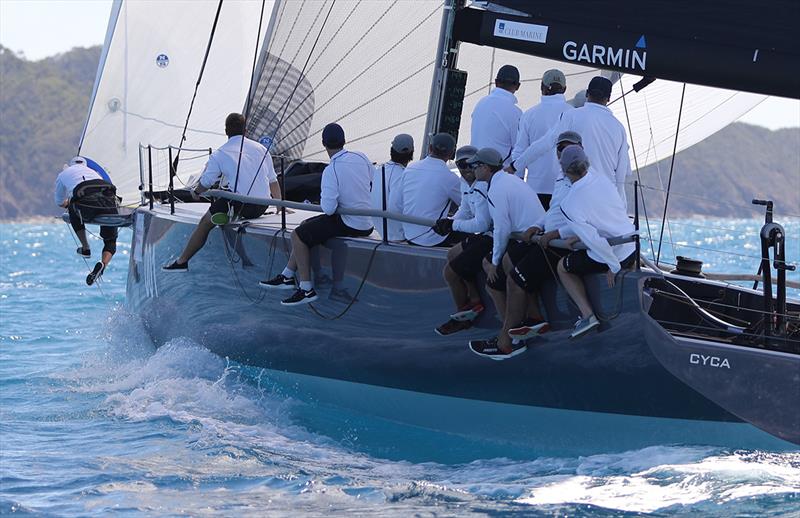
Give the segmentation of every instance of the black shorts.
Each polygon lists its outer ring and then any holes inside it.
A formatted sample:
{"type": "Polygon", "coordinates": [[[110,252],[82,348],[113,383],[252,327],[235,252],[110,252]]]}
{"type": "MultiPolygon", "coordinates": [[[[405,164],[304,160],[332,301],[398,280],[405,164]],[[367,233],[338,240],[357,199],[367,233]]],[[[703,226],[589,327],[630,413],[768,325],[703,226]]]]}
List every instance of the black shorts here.
{"type": "Polygon", "coordinates": [[[437,247],[445,247],[449,248],[456,245],[456,244],[461,243],[468,238],[471,234],[459,231],[451,231],[447,236],[444,241],[434,246],[437,247]]]}
{"type": "Polygon", "coordinates": [[[549,210],[550,204],[550,202],[552,198],[552,194],[541,193],[537,193],[537,196],[545,212],[549,210]]]}
{"type": "Polygon", "coordinates": [[[228,213],[230,207],[234,207],[234,218],[241,219],[254,219],[259,217],[265,213],[268,207],[267,205],[261,205],[244,203],[237,201],[218,198],[212,201],[209,211],[211,214],[222,213],[228,213]]]}
{"type": "Polygon", "coordinates": [[[310,218],[302,222],[294,231],[300,240],[309,247],[317,246],[334,237],[364,237],[368,236],[372,233],[373,229],[363,230],[354,229],[346,225],[339,214],[329,215],[324,214],[310,218]]]}
{"type": "MultiPolygon", "coordinates": [[[[564,267],[567,272],[579,275],[586,275],[594,273],[604,273],[610,269],[607,264],[595,261],[588,254],[588,250],[579,250],[571,252],[564,257],[564,267]]],[[[623,269],[629,268],[634,264],[635,258],[635,252],[620,262],[623,269]]]]}
{"type": "Polygon", "coordinates": [[[470,234],[461,242],[462,248],[462,252],[448,263],[451,268],[460,278],[473,281],[482,270],[482,263],[485,257],[492,252],[493,241],[491,236],[479,234],[470,234]]]}
{"type": "Polygon", "coordinates": [[[538,291],[545,280],[555,279],[557,272],[557,267],[559,260],[570,252],[567,250],[551,247],[543,248],[535,243],[528,247],[527,252],[524,256],[514,263],[514,268],[510,274],[513,281],[524,290],[528,292],[538,291]]]}
{"type": "MultiPolygon", "coordinates": [[[[531,244],[519,242],[515,240],[509,240],[505,253],[507,253],[514,264],[523,258],[531,244]]],[[[501,260],[501,264],[497,266],[497,279],[493,282],[487,280],[487,286],[497,291],[505,291],[507,278],[501,260]]],[[[487,259],[491,261],[491,250],[487,259]]]]}
{"type": "MultiPolygon", "coordinates": [[[[105,215],[118,215],[118,201],[113,186],[102,180],[90,180],[79,183],[73,191],[73,196],[68,207],[68,212],[71,226],[77,232],[84,230],[86,221],[92,221],[96,216],[105,215]]],[[[114,226],[104,226],[100,225],[100,235],[104,243],[103,251],[114,254],[116,250],[116,242],[118,235],[118,228],[114,226]]]]}

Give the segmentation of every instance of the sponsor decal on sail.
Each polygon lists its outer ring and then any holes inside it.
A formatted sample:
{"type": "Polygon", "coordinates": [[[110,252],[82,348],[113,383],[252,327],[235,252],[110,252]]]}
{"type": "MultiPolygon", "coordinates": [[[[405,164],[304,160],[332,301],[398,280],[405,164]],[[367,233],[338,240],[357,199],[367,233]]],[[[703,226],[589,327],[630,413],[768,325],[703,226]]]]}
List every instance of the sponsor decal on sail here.
{"type": "Polygon", "coordinates": [[[563,44],[562,53],[567,60],[586,63],[601,66],[606,66],[636,70],[645,71],[647,55],[645,35],[642,35],[634,48],[618,48],[602,44],[568,41],[563,44]]]}
{"type": "Polygon", "coordinates": [[[546,43],[548,27],[542,25],[516,22],[507,20],[498,19],[495,21],[494,36],[495,36],[525,41],[537,43],[546,43]]]}

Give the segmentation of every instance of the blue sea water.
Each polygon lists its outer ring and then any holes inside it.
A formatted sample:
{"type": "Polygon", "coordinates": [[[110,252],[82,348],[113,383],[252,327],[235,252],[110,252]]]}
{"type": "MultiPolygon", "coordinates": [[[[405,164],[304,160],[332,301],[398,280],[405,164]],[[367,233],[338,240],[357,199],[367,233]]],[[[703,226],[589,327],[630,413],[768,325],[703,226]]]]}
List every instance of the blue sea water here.
{"type": "MultiPolygon", "coordinates": [[[[385,439],[397,443],[389,456],[366,431],[383,428],[368,416],[341,417],[334,409],[314,408],[276,392],[258,369],[232,364],[184,338],[154,345],[135,316],[125,312],[124,295],[130,233],[122,231],[120,250],[99,288],[83,284],[88,265],[74,254],[74,245],[66,225],[0,225],[0,513],[24,516],[104,516],[109,514],[165,516],[321,516],[338,515],[426,516],[800,516],[800,454],[666,445],[621,453],[571,457],[512,460],[475,451],[475,461],[454,463],[415,461],[413,438],[395,429],[385,439]],[[303,416],[315,411],[340,424],[333,435],[310,427],[303,416]]],[[[706,260],[708,270],[755,272],[759,250],[755,236],[760,222],[747,220],[686,220],[673,222],[671,244],[662,255],[691,255],[706,260]]],[[[791,261],[800,259],[800,221],[786,223],[791,261]]]]}

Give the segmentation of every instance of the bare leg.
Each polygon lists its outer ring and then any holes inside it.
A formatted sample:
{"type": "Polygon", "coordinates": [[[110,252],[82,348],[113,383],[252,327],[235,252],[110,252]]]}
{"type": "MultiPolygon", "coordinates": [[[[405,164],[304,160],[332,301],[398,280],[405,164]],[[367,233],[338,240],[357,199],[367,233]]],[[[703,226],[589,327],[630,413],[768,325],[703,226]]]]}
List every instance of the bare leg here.
{"type": "Polygon", "coordinates": [[[196,228],[190,237],[188,242],[181,255],[176,262],[179,264],[185,264],[205,245],[210,231],[214,228],[214,224],[211,221],[211,216],[210,212],[206,212],[199,222],[196,228]]]}
{"type": "MultiPolygon", "coordinates": [[[[505,316],[502,328],[498,338],[498,347],[502,350],[507,352],[511,350],[511,339],[508,335],[508,331],[521,323],[524,317],[527,305],[526,303],[527,293],[514,282],[510,275],[507,275],[506,282],[506,307],[505,316]]],[[[510,258],[506,254],[503,259],[503,267],[506,272],[510,272],[513,268],[510,258]]]]}
{"type": "Polygon", "coordinates": [[[82,229],[75,232],[81,244],[82,248],[86,250],[90,249],[90,246],[87,238],[86,229],[82,229]]]}
{"type": "Polygon", "coordinates": [[[108,265],[112,259],[113,255],[112,253],[107,251],[103,251],[102,253],[101,260],[104,266],[104,267],[108,265]]]}
{"type": "Polygon", "coordinates": [[[297,277],[300,282],[308,282],[311,280],[310,271],[310,251],[307,245],[293,232],[291,236],[292,244],[292,255],[291,255],[288,267],[297,272],[297,277]],[[292,264],[294,261],[294,268],[292,264]]]}
{"type": "Polygon", "coordinates": [[[543,320],[543,317],[541,313],[539,304],[538,293],[534,292],[530,293],[526,293],[527,297],[526,304],[526,316],[531,319],[536,320],[543,320]]]}
{"type": "Polygon", "coordinates": [[[558,264],[558,271],[559,277],[569,295],[579,308],[582,318],[587,318],[593,314],[592,308],[587,296],[583,282],[580,276],[567,272],[564,268],[564,259],[561,259],[558,264]]]}

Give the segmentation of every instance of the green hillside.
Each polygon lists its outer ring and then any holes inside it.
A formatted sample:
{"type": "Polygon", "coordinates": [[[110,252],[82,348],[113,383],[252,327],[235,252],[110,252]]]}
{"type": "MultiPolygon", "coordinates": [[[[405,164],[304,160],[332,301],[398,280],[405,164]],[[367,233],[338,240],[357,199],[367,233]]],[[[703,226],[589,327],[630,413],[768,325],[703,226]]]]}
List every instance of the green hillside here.
{"type": "MultiPolygon", "coordinates": [[[[0,46],[0,202],[0,219],[10,219],[40,215],[54,215],[60,212],[52,203],[52,188],[55,177],[65,161],[75,154],[88,107],[101,48],[77,48],[57,56],[34,62],[25,59],[0,46]]],[[[749,207],[751,198],[758,197],[774,199],[779,213],[800,215],[800,128],[772,131],[760,127],[736,123],[677,156],[669,212],[671,216],[686,216],[696,214],[725,217],[748,217],[762,213],[749,207]]],[[[655,187],[666,186],[670,164],[668,160],[641,170],[644,185],[655,187]]],[[[660,215],[663,208],[663,192],[647,190],[645,199],[650,216],[660,215]]]]}

